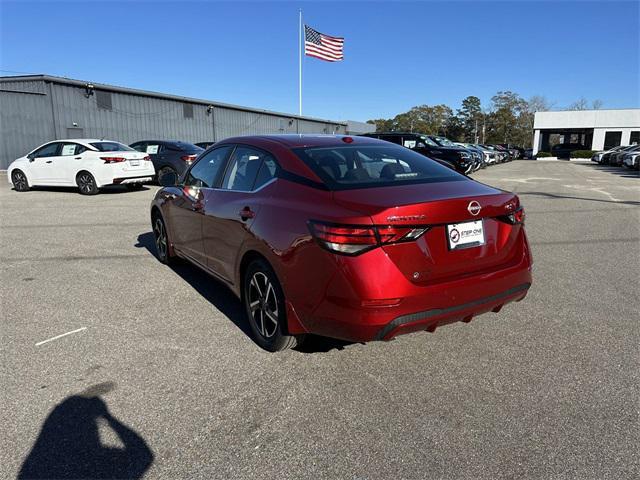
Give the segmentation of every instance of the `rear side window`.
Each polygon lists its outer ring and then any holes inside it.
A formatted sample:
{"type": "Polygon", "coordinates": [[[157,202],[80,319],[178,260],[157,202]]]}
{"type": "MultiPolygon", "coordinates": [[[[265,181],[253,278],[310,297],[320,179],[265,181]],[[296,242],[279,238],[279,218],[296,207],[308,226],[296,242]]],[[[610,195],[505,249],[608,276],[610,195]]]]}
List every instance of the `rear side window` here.
{"type": "Polygon", "coordinates": [[[102,152],[131,151],[136,151],[130,147],[120,143],[116,142],[94,142],[89,145],[94,147],[98,150],[102,152]]]}
{"type": "Polygon", "coordinates": [[[424,156],[406,148],[393,145],[388,146],[374,145],[354,146],[345,146],[314,148],[301,148],[293,150],[325,183],[332,190],[340,190],[358,188],[369,188],[408,184],[441,182],[450,181],[463,181],[465,177],[446,167],[424,156]]]}
{"type": "Polygon", "coordinates": [[[232,146],[223,146],[212,150],[200,158],[197,162],[189,171],[185,180],[185,185],[203,188],[210,188],[214,187],[222,168],[223,168],[232,146]]]}
{"type": "Polygon", "coordinates": [[[67,156],[78,155],[82,153],[87,150],[84,146],[74,143],[63,143],[59,156],[67,156]]]}
{"type": "Polygon", "coordinates": [[[227,169],[222,185],[223,189],[248,192],[254,190],[260,173],[262,185],[271,179],[275,173],[275,161],[271,155],[263,151],[249,147],[239,146],[235,151],[227,169]],[[262,167],[264,161],[268,162],[266,167],[263,171],[262,167]],[[272,170],[268,167],[271,165],[272,170]]]}

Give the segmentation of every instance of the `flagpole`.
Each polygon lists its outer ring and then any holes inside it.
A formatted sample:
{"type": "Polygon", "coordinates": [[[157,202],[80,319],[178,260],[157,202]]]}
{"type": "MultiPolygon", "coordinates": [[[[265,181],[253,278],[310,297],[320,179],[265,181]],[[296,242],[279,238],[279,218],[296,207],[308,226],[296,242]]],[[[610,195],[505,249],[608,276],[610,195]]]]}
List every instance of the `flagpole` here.
{"type": "Polygon", "coordinates": [[[302,9],[299,9],[299,116],[302,116],[302,9]]]}

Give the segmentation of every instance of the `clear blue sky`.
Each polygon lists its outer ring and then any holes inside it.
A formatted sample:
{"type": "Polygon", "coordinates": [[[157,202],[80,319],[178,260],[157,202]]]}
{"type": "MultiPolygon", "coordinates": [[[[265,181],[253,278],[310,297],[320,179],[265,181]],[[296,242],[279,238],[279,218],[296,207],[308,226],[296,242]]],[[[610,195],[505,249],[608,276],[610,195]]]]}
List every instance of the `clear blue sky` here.
{"type": "Polygon", "coordinates": [[[476,95],[486,104],[497,90],[511,90],[527,98],[535,94],[545,95],[560,108],[581,97],[604,100],[604,108],[639,107],[639,84],[640,14],[638,2],[578,2],[570,1],[518,2],[333,2],[120,2],[1,2],[1,75],[8,71],[50,74],[288,112],[297,112],[298,59],[298,7],[302,7],[306,22],[321,32],[346,37],[344,63],[328,63],[308,57],[304,60],[304,114],[323,118],[363,120],[393,116],[415,105],[445,103],[456,109],[466,95],[476,95]]]}

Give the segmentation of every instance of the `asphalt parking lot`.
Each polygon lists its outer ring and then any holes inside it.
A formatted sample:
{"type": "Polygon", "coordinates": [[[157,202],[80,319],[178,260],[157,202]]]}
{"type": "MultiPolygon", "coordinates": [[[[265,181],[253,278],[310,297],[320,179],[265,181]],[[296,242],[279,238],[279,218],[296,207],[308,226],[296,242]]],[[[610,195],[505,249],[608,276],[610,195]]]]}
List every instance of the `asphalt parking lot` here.
{"type": "Polygon", "coordinates": [[[518,161],[485,169],[473,175],[479,181],[518,192],[527,211],[527,229],[535,260],[533,289],[523,302],[506,306],[499,314],[486,314],[467,324],[457,324],[383,343],[349,344],[316,338],[300,349],[271,355],[252,342],[238,301],[223,287],[191,266],[165,267],[155,259],[147,211],[155,186],[135,193],[117,189],[89,198],[68,190],[11,191],[3,180],[0,189],[2,337],[2,405],[0,472],[1,478],[95,476],[162,478],[331,478],[350,479],[638,478],[639,470],[640,258],[640,177],[634,172],[582,163],[518,161]],[[45,343],[39,343],[72,330],[77,332],[45,343]]]}

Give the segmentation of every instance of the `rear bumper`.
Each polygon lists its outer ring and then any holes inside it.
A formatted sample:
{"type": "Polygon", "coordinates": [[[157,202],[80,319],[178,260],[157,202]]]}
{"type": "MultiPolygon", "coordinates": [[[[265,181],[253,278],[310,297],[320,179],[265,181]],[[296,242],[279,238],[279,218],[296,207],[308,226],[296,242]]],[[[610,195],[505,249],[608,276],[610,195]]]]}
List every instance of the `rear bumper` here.
{"type": "Polygon", "coordinates": [[[460,321],[469,322],[474,316],[491,311],[498,312],[506,303],[522,300],[526,295],[531,284],[525,283],[488,297],[480,298],[464,304],[403,315],[396,318],[380,329],[376,335],[375,340],[388,340],[399,335],[423,330],[434,331],[438,325],[460,321]]]}
{"type": "Polygon", "coordinates": [[[150,182],[154,179],[152,175],[145,175],[143,176],[139,176],[119,178],[114,178],[111,184],[124,184],[141,183],[150,182]]]}
{"type": "MultiPolygon", "coordinates": [[[[362,306],[362,298],[349,295],[349,287],[334,279],[335,288],[329,288],[324,299],[310,315],[302,315],[299,319],[307,332],[351,341],[364,342],[376,340],[389,340],[399,335],[420,331],[433,331],[438,326],[459,321],[467,322],[478,315],[489,312],[498,312],[505,304],[524,299],[532,283],[531,258],[526,250],[515,264],[487,273],[469,276],[451,281],[413,288],[393,306],[377,307],[362,306]]],[[[397,278],[390,280],[381,267],[380,289],[388,293],[388,299],[397,296],[393,290],[401,281],[397,278]]]]}

